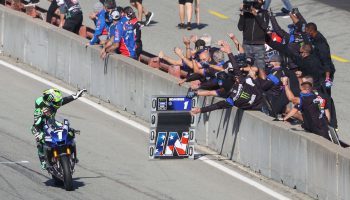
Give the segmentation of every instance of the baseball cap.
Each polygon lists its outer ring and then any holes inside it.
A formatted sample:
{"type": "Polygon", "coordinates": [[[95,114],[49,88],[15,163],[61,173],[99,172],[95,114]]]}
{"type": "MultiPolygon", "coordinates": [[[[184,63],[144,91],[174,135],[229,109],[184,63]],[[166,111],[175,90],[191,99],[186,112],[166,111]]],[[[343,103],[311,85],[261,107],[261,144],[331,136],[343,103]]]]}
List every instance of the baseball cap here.
{"type": "Polygon", "coordinates": [[[203,49],[206,45],[205,41],[201,39],[198,39],[195,43],[195,48],[198,49],[203,49]]]}
{"type": "Polygon", "coordinates": [[[118,11],[114,10],[111,14],[112,19],[115,20],[119,20],[120,18],[120,13],[118,11]]]}
{"type": "Polygon", "coordinates": [[[128,6],[124,8],[124,12],[125,14],[128,18],[132,18],[135,14],[134,10],[129,6],[128,6]]]}
{"type": "Polygon", "coordinates": [[[281,57],[279,55],[275,54],[273,55],[269,58],[269,62],[281,62],[281,57]]]}

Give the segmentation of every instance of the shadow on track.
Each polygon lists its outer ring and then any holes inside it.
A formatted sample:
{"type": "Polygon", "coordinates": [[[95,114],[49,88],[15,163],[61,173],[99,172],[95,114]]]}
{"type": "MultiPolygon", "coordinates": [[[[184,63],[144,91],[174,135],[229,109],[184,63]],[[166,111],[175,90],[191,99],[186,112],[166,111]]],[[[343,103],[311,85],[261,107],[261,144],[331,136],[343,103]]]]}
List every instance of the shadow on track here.
{"type": "MultiPolygon", "coordinates": [[[[101,176],[98,176],[94,177],[85,177],[73,178],[73,191],[80,188],[81,187],[85,186],[85,183],[81,181],[79,181],[80,179],[91,178],[102,178],[101,176]]],[[[47,181],[43,182],[46,186],[55,187],[64,189],[63,186],[63,182],[58,183],[56,182],[52,179],[48,179],[47,181]]]]}

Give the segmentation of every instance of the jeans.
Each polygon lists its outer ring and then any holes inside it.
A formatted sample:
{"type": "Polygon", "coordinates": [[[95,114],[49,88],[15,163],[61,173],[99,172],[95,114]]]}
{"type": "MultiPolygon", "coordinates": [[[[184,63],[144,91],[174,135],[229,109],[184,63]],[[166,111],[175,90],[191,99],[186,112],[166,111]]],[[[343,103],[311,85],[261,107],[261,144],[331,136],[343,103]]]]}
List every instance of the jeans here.
{"type": "Polygon", "coordinates": [[[245,52],[248,57],[250,57],[254,58],[254,65],[260,69],[265,69],[265,46],[263,45],[255,45],[243,44],[243,47],[245,52]]]}
{"type": "MultiPolygon", "coordinates": [[[[293,7],[290,2],[289,0],[280,0],[283,2],[284,6],[287,10],[291,11],[293,7]]],[[[271,1],[272,0],[265,0],[265,2],[263,8],[267,10],[269,8],[271,1]]]]}

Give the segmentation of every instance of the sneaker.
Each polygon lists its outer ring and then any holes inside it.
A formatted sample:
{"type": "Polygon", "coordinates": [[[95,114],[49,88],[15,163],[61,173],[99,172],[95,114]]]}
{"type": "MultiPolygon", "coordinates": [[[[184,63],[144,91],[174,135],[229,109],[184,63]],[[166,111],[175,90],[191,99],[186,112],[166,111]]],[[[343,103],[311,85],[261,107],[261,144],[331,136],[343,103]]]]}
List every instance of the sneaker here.
{"type": "Polygon", "coordinates": [[[145,25],[148,26],[152,19],[154,15],[154,13],[152,12],[148,12],[145,16],[146,18],[145,25]]]}
{"type": "Polygon", "coordinates": [[[294,14],[300,13],[299,12],[298,8],[293,8],[291,12],[294,14]]]}
{"type": "Polygon", "coordinates": [[[191,30],[192,29],[191,24],[189,21],[187,24],[187,30],[191,30]]]}
{"type": "Polygon", "coordinates": [[[143,28],[145,26],[145,22],[143,21],[139,21],[136,23],[138,23],[140,28],[143,28]]]}
{"type": "Polygon", "coordinates": [[[291,12],[289,10],[283,7],[281,10],[281,12],[285,14],[289,14],[291,12]]]}
{"type": "Polygon", "coordinates": [[[185,28],[185,24],[183,23],[179,23],[178,26],[179,29],[184,29],[185,28]]]}

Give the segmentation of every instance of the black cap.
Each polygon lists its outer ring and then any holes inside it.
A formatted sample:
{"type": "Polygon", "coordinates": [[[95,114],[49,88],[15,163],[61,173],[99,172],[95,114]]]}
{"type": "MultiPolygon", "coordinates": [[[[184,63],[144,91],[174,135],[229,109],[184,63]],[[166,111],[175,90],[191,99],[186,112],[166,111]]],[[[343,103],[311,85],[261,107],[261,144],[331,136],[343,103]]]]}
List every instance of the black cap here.
{"type": "Polygon", "coordinates": [[[205,42],[204,40],[200,39],[198,39],[195,43],[195,48],[198,49],[203,49],[204,48],[206,43],[205,42]]]}

